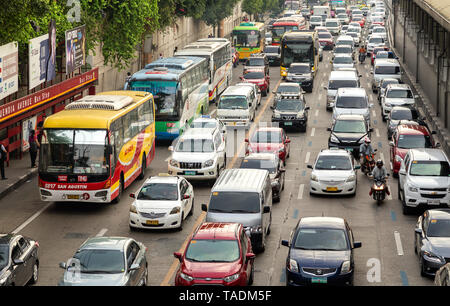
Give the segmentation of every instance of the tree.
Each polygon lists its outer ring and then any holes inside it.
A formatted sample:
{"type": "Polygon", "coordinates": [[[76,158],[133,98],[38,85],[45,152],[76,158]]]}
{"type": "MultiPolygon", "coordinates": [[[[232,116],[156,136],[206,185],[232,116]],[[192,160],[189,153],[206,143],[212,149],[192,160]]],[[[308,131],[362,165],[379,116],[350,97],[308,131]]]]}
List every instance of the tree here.
{"type": "Polygon", "coordinates": [[[214,33],[216,28],[220,25],[221,20],[228,17],[232,15],[234,7],[239,0],[206,0],[205,11],[201,18],[206,24],[213,27],[214,33]]]}
{"type": "Polygon", "coordinates": [[[242,5],[242,10],[251,16],[262,12],[263,10],[264,0],[243,0],[242,5]]]}

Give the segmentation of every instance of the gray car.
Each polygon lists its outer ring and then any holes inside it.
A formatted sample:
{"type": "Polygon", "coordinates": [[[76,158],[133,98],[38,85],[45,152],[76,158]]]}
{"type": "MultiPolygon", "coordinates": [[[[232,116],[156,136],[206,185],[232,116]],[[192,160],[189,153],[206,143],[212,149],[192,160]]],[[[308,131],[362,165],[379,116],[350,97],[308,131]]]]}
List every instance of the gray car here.
{"type": "Polygon", "coordinates": [[[58,285],[63,286],[145,286],[147,283],[148,273],[146,253],[147,249],[144,244],[138,242],[131,238],[121,237],[94,237],[85,241],[72,258],[65,262],[60,263],[60,267],[66,270],[58,285]]]}

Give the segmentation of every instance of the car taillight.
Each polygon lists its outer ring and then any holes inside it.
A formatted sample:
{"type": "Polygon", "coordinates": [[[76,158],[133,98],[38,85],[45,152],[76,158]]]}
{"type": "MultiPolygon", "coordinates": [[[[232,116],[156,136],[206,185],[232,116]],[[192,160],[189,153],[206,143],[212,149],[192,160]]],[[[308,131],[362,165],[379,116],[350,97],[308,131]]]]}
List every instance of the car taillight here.
{"type": "Polygon", "coordinates": [[[39,244],[36,240],[35,245],[37,247],[39,247],[39,244]]]}

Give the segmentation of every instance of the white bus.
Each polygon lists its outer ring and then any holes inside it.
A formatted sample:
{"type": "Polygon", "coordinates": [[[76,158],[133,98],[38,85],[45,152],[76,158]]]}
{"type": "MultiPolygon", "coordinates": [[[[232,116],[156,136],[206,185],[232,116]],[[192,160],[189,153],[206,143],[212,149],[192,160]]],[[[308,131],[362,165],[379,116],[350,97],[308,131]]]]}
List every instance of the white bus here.
{"type": "Polygon", "coordinates": [[[216,99],[232,82],[232,69],[233,65],[232,60],[231,42],[225,38],[206,38],[187,45],[182,49],[176,52],[174,56],[191,56],[207,58],[210,71],[209,88],[209,102],[217,102],[216,99]]]}

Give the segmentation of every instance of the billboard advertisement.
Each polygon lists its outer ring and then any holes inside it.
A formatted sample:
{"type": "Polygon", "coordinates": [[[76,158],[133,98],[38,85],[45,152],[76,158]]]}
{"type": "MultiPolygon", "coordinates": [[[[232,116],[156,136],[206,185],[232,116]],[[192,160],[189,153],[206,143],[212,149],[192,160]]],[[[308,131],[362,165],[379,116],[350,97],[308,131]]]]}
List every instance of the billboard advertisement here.
{"type": "Polygon", "coordinates": [[[85,25],[78,27],[71,30],[66,31],[65,36],[66,58],[66,75],[71,73],[85,64],[85,25]]]}
{"type": "Polygon", "coordinates": [[[18,42],[13,42],[5,45],[0,46],[0,100],[18,91],[18,42]]]}
{"type": "Polygon", "coordinates": [[[39,37],[30,40],[29,43],[29,88],[30,90],[43,83],[46,81],[47,67],[47,62],[49,58],[49,36],[50,35],[46,34],[39,37]]]}

